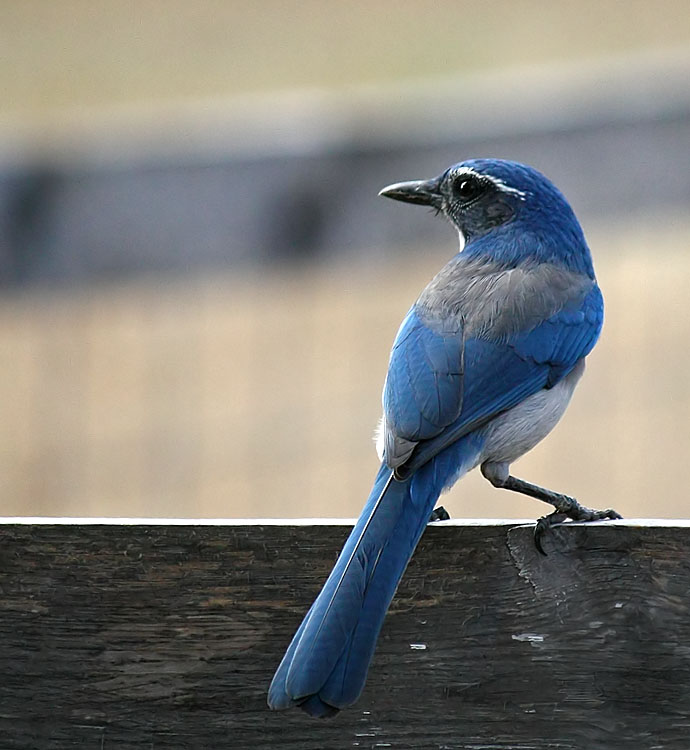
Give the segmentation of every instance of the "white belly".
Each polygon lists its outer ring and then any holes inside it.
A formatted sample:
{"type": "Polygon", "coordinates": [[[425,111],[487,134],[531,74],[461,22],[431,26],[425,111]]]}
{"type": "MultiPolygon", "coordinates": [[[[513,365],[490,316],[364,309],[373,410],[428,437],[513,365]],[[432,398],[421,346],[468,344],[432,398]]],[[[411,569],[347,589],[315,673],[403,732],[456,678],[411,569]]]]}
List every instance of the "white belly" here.
{"type": "Polygon", "coordinates": [[[526,453],[539,443],[555,426],[562,416],[572,396],[574,389],[584,370],[584,358],[576,366],[566,377],[549,390],[544,389],[529,397],[516,406],[496,418],[483,430],[486,440],[482,452],[481,462],[510,463],[526,453]]]}
{"type": "MultiPolygon", "coordinates": [[[[567,376],[549,390],[544,389],[529,397],[519,404],[495,419],[481,431],[486,438],[481,452],[473,458],[471,463],[460,468],[457,476],[449,483],[449,487],[465,472],[485,462],[490,463],[503,464],[507,466],[537,445],[557,424],[568,405],[577,384],[585,369],[583,358],[567,376]]],[[[381,460],[383,455],[383,440],[385,428],[385,417],[382,417],[375,435],[377,451],[381,460]]]]}

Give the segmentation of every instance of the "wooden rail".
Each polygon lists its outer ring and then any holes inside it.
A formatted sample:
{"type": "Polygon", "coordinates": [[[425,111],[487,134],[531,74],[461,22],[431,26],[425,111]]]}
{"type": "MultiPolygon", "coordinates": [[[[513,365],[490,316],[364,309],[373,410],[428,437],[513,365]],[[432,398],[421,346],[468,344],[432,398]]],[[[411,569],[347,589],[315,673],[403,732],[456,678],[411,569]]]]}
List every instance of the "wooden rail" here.
{"type": "Polygon", "coordinates": [[[357,705],[331,720],[313,720],[298,711],[271,713],[265,703],[266,688],[287,643],[327,574],[350,528],[346,522],[250,522],[6,519],[0,523],[0,746],[1,750],[66,748],[127,749],[274,748],[309,750],[340,748],[449,748],[505,750],[655,748],[686,750],[690,745],[690,523],[635,521],[559,527],[547,541],[548,558],[539,556],[532,545],[532,527],[502,522],[449,522],[429,527],[408,569],[385,622],[365,692],[357,705]]]}

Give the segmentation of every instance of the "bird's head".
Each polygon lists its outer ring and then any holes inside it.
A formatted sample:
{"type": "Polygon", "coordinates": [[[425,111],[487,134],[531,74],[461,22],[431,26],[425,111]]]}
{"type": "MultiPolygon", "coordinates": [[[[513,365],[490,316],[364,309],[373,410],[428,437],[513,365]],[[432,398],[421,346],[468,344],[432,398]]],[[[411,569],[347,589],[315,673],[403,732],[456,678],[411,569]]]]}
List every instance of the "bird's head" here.
{"type": "Polygon", "coordinates": [[[579,225],[566,199],[550,181],[535,169],[515,162],[496,159],[475,159],[462,162],[451,167],[439,176],[428,180],[418,180],[393,184],[380,191],[380,195],[396,200],[429,206],[446,216],[458,230],[466,243],[477,239],[513,221],[522,221],[523,227],[528,224],[535,228],[540,226],[570,225],[579,233],[579,225]]]}

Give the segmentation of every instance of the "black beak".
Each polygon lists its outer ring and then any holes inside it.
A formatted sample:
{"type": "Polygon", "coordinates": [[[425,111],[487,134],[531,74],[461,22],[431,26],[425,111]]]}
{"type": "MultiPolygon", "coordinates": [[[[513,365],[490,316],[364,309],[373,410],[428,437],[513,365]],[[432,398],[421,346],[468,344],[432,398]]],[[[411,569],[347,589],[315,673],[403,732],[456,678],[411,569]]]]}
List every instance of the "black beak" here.
{"type": "Polygon", "coordinates": [[[404,202],[441,208],[442,204],[442,196],[440,192],[440,178],[434,178],[429,180],[420,180],[397,183],[386,187],[379,192],[379,195],[385,197],[404,202]]]}

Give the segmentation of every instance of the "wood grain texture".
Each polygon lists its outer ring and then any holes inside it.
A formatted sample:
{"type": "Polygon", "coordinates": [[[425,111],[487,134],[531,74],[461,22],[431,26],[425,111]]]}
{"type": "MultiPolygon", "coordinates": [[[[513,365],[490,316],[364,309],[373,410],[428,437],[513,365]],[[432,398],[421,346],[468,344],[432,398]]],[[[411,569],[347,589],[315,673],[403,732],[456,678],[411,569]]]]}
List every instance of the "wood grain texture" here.
{"type": "Polygon", "coordinates": [[[271,713],[266,706],[266,689],[285,647],[331,567],[349,529],[342,525],[24,525],[0,524],[0,746],[2,750],[71,748],[164,750],[194,748],[411,748],[519,750],[546,749],[688,748],[690,734],[690,527],[615,524],[556,528],[544,559],[534,551],[529,527],[441,525],[428,528],[402,582],[385,623],[364,694],[357,705],[331,720],[313,720],[298,711],[271,713]]]}

